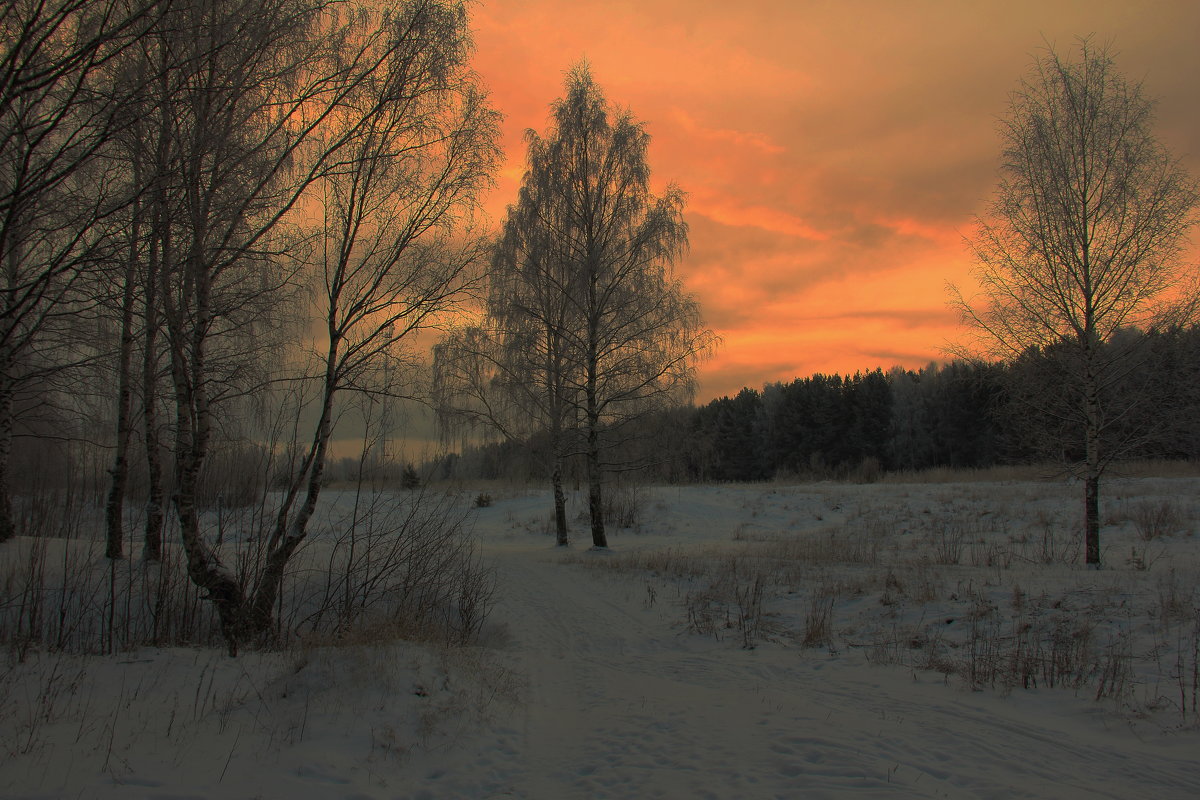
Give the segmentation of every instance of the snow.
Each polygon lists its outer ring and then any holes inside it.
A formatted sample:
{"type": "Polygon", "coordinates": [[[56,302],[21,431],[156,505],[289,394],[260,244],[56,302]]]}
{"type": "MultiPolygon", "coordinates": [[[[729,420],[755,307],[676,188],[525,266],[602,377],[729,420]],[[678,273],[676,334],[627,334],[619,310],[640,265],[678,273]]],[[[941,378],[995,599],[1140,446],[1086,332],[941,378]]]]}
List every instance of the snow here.
{"type": "MultiPolygon", "coordinates": [[[[452,649],[383,640],[329,646],[314,642],[279,653],[247,653],[235,660],[202,649],[146,649],[105,658],[35,652],[0,676],[0,796],[11,798],[414,798],[1133,797],[1200,797],[1200,727],[1188,712],[1187,660],[1197,605],[1196,479],[1130,479],[1108,484],[1105,571],[1037,560],[1048,529],[1068,539],[1080,487],[1063,483],[916,484],[681,487],[641,490],[638,529],[613,532],[611,552],[591,552],[580,538],[568,550],[553,548],[548,491],[490,489],[495,504],[471,512],[485,558],[497,571],[501,593],[480,646],[452,649]],[[1074,687],[1021,688],[997,679],[973,682],[958,669],[971,646],[1011,641],[1014,620],[1031,627],[1087,623],[1096,657],[1126,647],[1129,674],[1120,695],[1096,699],[1096,675],[1074,687]],[[1133,509],[1145,501],[1174,503],[1183,512],[1181,529],[1145,542],[1134,530],[1133,509]],[[738,594],[756,574],[765,576],[760,624],[746,642],[738,594]],[[829,603],[832,637],[817,647],[802,646],[807,619],[822,597],[829,603]],[[939,535],[964,527],[959,563],[938,563],[939,535]],[[1170,616],[1168,592],[1183,613],[1170,616]],[[803,564],[778,557],[803,552],[803,564]]],[[[586,523],[573,520],[573,536],[586,537],[586,523]]]]}

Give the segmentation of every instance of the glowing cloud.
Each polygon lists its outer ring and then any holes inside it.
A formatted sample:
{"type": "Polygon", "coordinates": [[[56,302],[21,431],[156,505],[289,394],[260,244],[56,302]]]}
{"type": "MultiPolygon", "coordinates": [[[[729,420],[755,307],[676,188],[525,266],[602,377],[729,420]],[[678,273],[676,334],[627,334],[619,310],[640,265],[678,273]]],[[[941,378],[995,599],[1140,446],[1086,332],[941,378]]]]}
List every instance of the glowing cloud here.
{"type": "Polygon", "coordinates": [[[788,380],[816,371],[849,373],[897,364],[915,368],[942,357],[942,347],[957,336],[956,318],[946,307],[948,281],[970,288],[971,257],[962,240],[993,190],[999,154],[995,126],[1032,54],[1050,43],[1065,48],[1081,33],[1114,43],[1119,68],[1160,99],[1158,128],[1164,141],[1200,175],[1200,104],[1195,89],[1200,53],[1193,40],[1200,27],[1200,2],[1165,0],[1149,8],[1122,0],[1082,3],[921,1],[903,4],[865,0],[822,4],[767,0],[736,4],[711,0],[486,0],[472,9],[477,42],[476,67],[491,87],[494,104],[506,114],[504,141],[509,161],[487,206],[497,219],[515,198],[523,170],[525,129],[544,130],[550,104],[561,95],[564,70],[585,57],[612,102],[630,109],[652,135],[650,162],[656,187],[674,182],[687,193],[691,251],[676,269],[725,343],[718,356],[702,367],[700,401],[772,380],[788,380]]]}

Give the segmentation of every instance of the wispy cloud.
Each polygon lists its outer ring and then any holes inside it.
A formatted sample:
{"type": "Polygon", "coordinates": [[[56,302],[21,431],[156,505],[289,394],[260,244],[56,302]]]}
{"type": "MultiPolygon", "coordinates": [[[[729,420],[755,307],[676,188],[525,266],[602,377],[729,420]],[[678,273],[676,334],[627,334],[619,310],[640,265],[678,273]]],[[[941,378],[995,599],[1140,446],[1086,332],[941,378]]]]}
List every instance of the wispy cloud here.
{"type": "Polygon", "coordinates": [[[704,127],[685,111],[679,108],[672,108],[671,117],[676,121],[686,134],[737,147],[750,148],[769,155],[783,154],[787,149],[774,142],[766,135],[761,133],[723,128],[704,127]]]}
{"type": "Polygon", "coordinates": [[[1161,98],[1158,115],[1161,137],[1200,175],[1200,103],[1195,103],[1200,5],[1192,0],[1159,0],[1152,7],[1120,0],[1068,3],[932,0],[898,3],[856,0],[831,4],[768,0],[733,5],[717,0],[487,0],[472,9],[477,41],[476,67],[491,87],[494,104],[506,114],[503,131],[508,163],[487,206],[497,218],[514,199],[523,170],[525,129],[544,130],[550,105],[561,94],[564,71],[584,57],[612,102],[630,109],[652,135],[650,162],[654,186],[675,183],[687,193],[692,249],[677,271],[726,343],[719,355],[701,367],[702,398],[818,371],[847,373],[895,363],[915,367],[941,357],[941,345],[957,337],[956,317],[945,308],[947,281],[970,287],[971,257],[962,240],[993,189],[999,157],[996,124],[1018,79],[1046,41],[1067,47],[1080,33],[1115,42],[1119,67],[1161,98]]]}

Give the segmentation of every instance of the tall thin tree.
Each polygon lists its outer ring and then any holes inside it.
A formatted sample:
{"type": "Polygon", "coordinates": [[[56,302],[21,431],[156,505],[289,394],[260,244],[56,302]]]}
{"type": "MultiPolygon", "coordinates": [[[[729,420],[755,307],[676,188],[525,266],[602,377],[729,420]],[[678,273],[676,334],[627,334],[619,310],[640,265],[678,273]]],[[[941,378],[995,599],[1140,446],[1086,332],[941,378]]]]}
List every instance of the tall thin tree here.
{"type": "Polygon", "coordinates": [[[1099,497],[1101,476],[1115,453],[1104,448],[1104,433],[1115,416],[1106,405],[1107,392],[1130,370],[1131,353],[1111,343],[1119,328],[1153,326],[1169,308],[1188,276],[1179,257],[1197,205],[1197,185],[1152,133],[1153,103],[1117,71],[1108,50],[1085,39],[1078,44],[1076,59],[1067,59],[1050,49],[1038,59],[1013,95],[1000,129],[1003,142],[1001,177],[988,213],[981,218],[971,242],[978,264],[979,297],[967,298],[953,289],[953,300],[976,337],[967,349],[1012,359],[1034,348],[1052,357],[1057,375],[1051,386],[1082,431],[1086,563],[1097,566],[1101,561],[1099,497]]]}
{"type": "Polygon", "coordinates": [[[557,212],[552,198],[538,192],[538,187],[527,181],[521,188],[518,204],[509,208],[502,235],[495,246],[487,284],[484,319],[447,335],[435,348],[435,367],[438,407],[443,423],[465,422],[490,426],[510,441],[527,441],[544,430],[548,437],[546,460],[553,490],[556,542],[560,547],[570,543],[564,485],[564,464],[569,452],[569,438],[575,426],[572,398],[568,396],[570,361],[565,331],[571,316],[569,259],[539,220],[557,212]]]}
{"type": "Polygon", "coordinates": [[[164,208],[154,210],[166,236],[157,267],[158,297],[173,400],[173,505],[177,515],[190,578],[215,604],[232,653],[247,627],[245,588],[201,529],[197,492],[211,446],[218,402],[256,387],[262,368],[246,358],[262,354],[264,324],[282,304],[295,273],[282,253],[291,243],[288,222],[307,188],[329,169],[350,130],[320,142],[326,124],[376,66],[351,41],[360,17],[338,15],[326,0],[201,0],[179,6],[171,21],[171,82],[160,101],[165,107],[166,163],[171,166],[169,178],[159,182],[164,208]]]}
{"type": "Polygon", "coordinates": [[[90,282],[116,246],[116,221],[129,200],[126,181],[102,158],[111,140],[128,121],[128,95],[103,91],[105,66],[153,27],[160,4],[152,0],[135,4],[119,0],[16,0],[0,7],[0,543],[16,533],[7,483],[16,397],[24,381],[36,380],[79,359],[79,349],[59,336],[80,314],[93,308],[96,301],[90,282]]]}
{"type": "Polygon", "coordinates": [[[255,628],[267,629],[288,560],[304,540],[321,491],[339,396],[350,393],[373,395],[413,394],[414,386],[399,383],[407,373],[397,365],[414,333],[439,323],[441,316],[456,304],[478,271],[475,264],[483,254],[483,242],[468,226],[479,191],[489,182],[499,156],[496,139],[498,120],[468,63],[470,43],[465,6],[452,0],[413,0],[370,17],[372,48],[365,51],[378,66],[348,98],[347,107],[334,116],[332,128],[337,136],[354,131],[339,148],[335,167],[312,186],[313,204],[324,211],[312,264],[319,281],[319,314],[324,324],[324,349],[317,358],[320,383],[317,419],[307,450],[288,481],[250,601],[255,628]]]}

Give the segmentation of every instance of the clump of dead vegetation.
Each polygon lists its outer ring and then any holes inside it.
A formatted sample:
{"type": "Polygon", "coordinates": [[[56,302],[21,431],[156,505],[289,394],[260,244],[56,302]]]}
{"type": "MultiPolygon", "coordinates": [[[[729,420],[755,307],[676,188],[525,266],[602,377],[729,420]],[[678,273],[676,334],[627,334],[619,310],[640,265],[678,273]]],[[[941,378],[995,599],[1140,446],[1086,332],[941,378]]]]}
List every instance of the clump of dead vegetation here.
{"type": "MultiPolygon", "coordinates": [[[[486,622],[495,595],[495,576],[481,561],[466,521],[467,507],[456,495],[423,490],[403,492],[384,489],[330,494],[330,506],[319,530],[296,556],[283,585],[276,628],[265,643],[278,650],[302,638],[362,640],[364,630],[389,637],[449,644],[472,642],[486,622]]],[[[74,500],[42,513],[42,527],[7,544],[0,570],[0,643],[17,662],[38,651],[90,654],[124,653],[140,646],[219,645],[220,632],[213,606],[187,575],[182,548],[173,542],[165,546],[161,561],[141,560],[137,542],[131,542],[129,559],[106,559],[103,542],[89,533],[97,529],[101,508],[74,500]]],[[[223,505],[205,514],[221,557],[242,577],[258,569],[265,555],[266,529],[272,516],[269,495],[261,504],[230,508],[223,505]]]]}
{"type": "Polygon", "coordinates": [[[872,663],[938,672],[975,690],[1064,689],[1140,712],[1161,712],[1181,725],[1200,725],[1200,547],[1194,537],[1194,514],[1172,494],[1174,487],[1133,481],[1118,487],[1109,516],[1105,570],[1087,570],[1082,563],[1082,528],[1057,496],[1062,486],[1052,483],[840,487],[821,490],[822,509],[812,511],[812,492],[803,497],[775,487],[744,503],[746,516],[724,541],[631,550],[602,559],[575,558],[596,568],[644,573],[650,597],[675,596],[681,624],[690,632],[750,647],[766,643],[847,654],[860,653],[872,663]]]}

